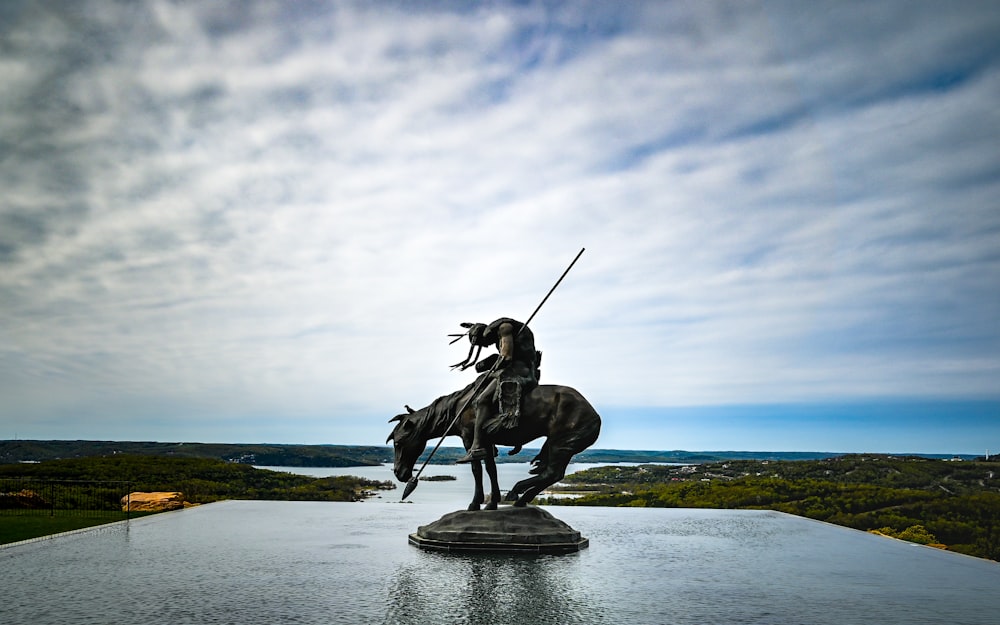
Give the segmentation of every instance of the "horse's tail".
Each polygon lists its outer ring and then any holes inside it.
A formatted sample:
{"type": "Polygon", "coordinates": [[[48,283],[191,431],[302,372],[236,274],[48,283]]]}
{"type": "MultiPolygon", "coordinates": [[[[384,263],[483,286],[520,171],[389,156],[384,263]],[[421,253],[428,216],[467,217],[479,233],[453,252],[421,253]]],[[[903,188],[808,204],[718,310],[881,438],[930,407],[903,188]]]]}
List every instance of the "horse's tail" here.
{"type": "Polygon", "coordinates": [[[549,442],[547,438],[540,451],[529,463],[533,466],[529,471],[530,474],[539,474],[543,472],[548,465],[549,442]]]}

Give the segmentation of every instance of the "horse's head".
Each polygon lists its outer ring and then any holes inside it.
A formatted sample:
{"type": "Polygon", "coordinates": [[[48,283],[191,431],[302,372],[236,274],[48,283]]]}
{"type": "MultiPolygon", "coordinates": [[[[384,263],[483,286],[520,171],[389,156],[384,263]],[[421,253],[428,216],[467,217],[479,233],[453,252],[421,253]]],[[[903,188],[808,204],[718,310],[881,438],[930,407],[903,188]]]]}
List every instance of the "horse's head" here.
{"type": "Polygon", "coordinates": [[[426,445],[426,437],[422,436],[418,423],[420,415],[425,409],[415,411],[406,405],[407,412],[395,416],[388,422],[399,421],[385,442],[392,441],[394,449],[394,463],[393,470],[397,480],[404,482],[408,481],[412,475],[413,467],[426,445]]]}

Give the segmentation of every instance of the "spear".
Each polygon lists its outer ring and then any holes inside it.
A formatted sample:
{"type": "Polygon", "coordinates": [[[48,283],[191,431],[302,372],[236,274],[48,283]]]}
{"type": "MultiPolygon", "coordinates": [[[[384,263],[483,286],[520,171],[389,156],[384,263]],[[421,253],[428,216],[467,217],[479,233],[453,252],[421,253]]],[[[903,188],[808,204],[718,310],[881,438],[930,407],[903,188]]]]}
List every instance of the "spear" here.
{"type": "MultiPolygon", "coordinates": [[[[416,473],[407,483],[402,495],[401,501],[406,499],[418,485],[420,476],[430,460],[440,447],[448,433],[456,423],[469,404],[479,393],[484,384],[497,369],[502,359],[498,358],[488,372],[479,378],[473,392],[469,394],[444,433],[416,473]]],[[[515,340],[522,330],[527,327],[554,291],[559,285],[586,249],[582,248],[572,261],[519,330],[515,336],[515,340]]]]}

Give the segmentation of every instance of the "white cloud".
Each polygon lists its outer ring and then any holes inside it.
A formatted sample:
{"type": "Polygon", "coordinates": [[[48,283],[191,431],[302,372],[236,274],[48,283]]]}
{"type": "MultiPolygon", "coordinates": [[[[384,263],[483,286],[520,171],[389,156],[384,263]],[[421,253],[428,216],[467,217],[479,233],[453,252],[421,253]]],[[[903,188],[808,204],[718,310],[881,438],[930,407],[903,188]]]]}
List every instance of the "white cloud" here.
{"type": "Polygon", "coordinates": [[[574,384],[606,403],[635,406],[825,400],[832,397],[992,395],[998,362],[997,295],[985,286],[1000,280],[1000,218],[990,203],[996,192],[998,63],[986,33],[996,13],[918,11],[905,21],[837,9],[797,15],[787,7],[635,5],[621,14],[499,5],[467,12],[335,4],[319,6],[241,5],[239,14],[208,4],[155,3],[149,11],[96,5],[72,17],[60,9],[25,11],[0,72],[22,93],[6,98],[0,128],[15,128],[14,154],[0,162],[13,181],[0,204],[0,316],[6,345],[0,359],[5,414],[70,415],[79,407],[128,420],[128,411],[238,419],[239,415],[350,419],[433,398],[468,380],[446,369],[466,348],[445,343],[460,321],[528,315],[580,246],[589,250],[535,323],[548,381],[574,384]]]}

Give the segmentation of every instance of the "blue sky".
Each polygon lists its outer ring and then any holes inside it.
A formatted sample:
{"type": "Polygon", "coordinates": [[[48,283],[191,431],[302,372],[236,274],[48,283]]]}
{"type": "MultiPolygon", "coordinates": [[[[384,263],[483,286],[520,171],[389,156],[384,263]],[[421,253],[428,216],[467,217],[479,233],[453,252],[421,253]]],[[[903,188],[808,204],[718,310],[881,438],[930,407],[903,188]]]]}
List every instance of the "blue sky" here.
{"type": "Polygon", "coordinates": [[[15,2],[0,8],[0,419],[0,439],[34,438],[381,444],[401,404],[421,405],[472,380],[448,369],[467,349],[445,337],[462,322],[527,317],[581,246],[587,251],[532,324],[544,356],[543,381],[576,386],[598,407],[606,424],[598,447],[971,453],[1000,448],[1000,6],[994,3],[573,2],[569,3],[165,2],[15,2]]]}

